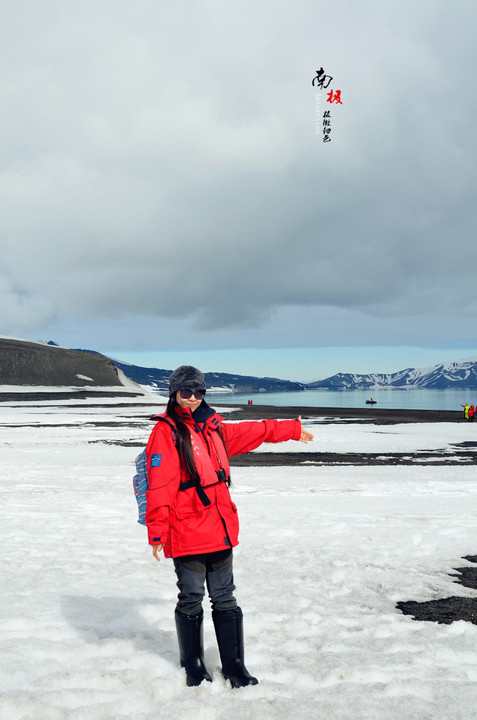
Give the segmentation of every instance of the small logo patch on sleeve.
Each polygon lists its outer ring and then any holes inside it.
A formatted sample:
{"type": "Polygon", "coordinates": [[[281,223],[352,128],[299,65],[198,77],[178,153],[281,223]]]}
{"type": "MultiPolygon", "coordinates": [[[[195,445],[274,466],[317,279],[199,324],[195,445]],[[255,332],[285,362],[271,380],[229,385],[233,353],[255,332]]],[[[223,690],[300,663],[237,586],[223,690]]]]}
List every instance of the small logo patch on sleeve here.
{"type": "Polygon", "coordinates": [[[160,454],[153,454],[151,457],[150,467],[159,467],[161,463],[162,455],[160,454]]]}

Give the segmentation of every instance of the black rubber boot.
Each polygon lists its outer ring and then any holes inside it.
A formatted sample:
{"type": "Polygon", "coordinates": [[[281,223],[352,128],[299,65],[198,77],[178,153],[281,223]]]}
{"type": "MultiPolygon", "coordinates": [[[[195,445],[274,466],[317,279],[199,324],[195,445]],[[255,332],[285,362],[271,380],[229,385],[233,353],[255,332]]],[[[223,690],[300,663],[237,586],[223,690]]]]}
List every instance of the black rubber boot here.
{"type": "Polygon", "coordinates": [[[188,686],[197,686],[204,680],[213,681],[204,664],[203,651],[203,609],[199,614],[192,616],[188,616],[181,613],[176,609],[175,612],[175,619],[180,655],[180,661],[181,665],[186,671],[188,686]]]}
{"type": "Polygon", "coordinates": [[[258,680],[249,673],[244,664],[243,615],[241,609],[238,607],[232,610],[220,611],[213,610],[212,614],[222,665],[222,672],[225,678],[229,680],[233,688],[243,687],[249,685],[254,685],[258,684],[258,680]]]}

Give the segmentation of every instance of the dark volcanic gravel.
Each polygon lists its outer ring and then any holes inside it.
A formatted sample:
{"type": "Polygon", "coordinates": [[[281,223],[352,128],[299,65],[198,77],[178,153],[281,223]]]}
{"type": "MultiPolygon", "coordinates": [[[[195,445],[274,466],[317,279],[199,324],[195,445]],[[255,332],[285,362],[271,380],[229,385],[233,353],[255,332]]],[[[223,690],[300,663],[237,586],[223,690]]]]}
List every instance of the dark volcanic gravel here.
{"type": "MultiPolygon", "coordinates": [[[[436,622],[442,624],[450,624],[455,621],[462,620],[477,624],[477,598],[452,596],[452,597],[423,602],[409,601],[398,602],[396,607],[407,615],[411,615],[414,620],[436,622]]],[[[477,567],[455,568],[458,575],[452,575],[457,578],[456,582],[468,588],[477,589],[477,567]]],[[[472,563],[477,563],[477,556],[465,556],[464,559],[472,563]]]]}
{"type": "Polygon", "coordinates": [[[284,452],[268,453],[264,452],[248,453],[230,458],[230,465],[238,467],[242,466],[268,466],[272,465],[289,466],[304,464],[323,465],[339,464],[344,465],[387,466],[392,465],[468,465],[477,463],[477,441],[472,450],[465,449],[434,451],[427,451],[400,453],[358,453],[294,452],[288,453],[284,452]]]}
{"type": "MultiPolygon", "coordinates": [[[[16,391],[0,393],[0,402],[27,402],[32,403],[42,401],[57,401],[85,399],[94,398],[100,400],[101,398],[142,397],[144,396],[139,392],[115,390],[108,391],[104,390],[91,390],[83,390],[65,391],[41,391],[37,392],[31,391],[16,391]]],[[[100,404],[95,407],[101,407],[100,404]]]]}
{"type": "MultiPolygon", "coordinates": [[[[305,407],[257,405],[235,405],[231,403],[223,406],[229,408],[234,408],[232,412],[226,414],[227,420],[249,420],[276,418],[280,419],[293,418],[301,415],[303,419],[316,417],[329,418],[330,422],[343,421],[360,422],[376,424],[451,422],[463,422],[463,412],[459,411],[390,409],[373,406],[363,406],[363,408],[305,407]]],[[[220,406],[213,403],[213,397],[210,402],[220,414],[220,406]]]]}

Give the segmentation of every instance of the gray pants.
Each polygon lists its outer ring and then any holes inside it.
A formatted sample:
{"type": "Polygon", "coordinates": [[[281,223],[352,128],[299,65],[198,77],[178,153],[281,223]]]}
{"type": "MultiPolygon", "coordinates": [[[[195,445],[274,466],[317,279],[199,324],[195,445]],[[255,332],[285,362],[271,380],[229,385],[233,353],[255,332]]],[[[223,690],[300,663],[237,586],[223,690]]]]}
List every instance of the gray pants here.
{"type": "Polygon", "coordinates": [[[235,589],[233,577],[233,560],[232,549],[228,549],[216,552],[196,555],[191,555],[174,558],[174,566],[178,580],[177,585],[179,589],[177,609],[182,614],[192,616],[197,614],[201,611],[206,585],[213,609],[219,611],[233,610],[238,606],[233,593],[235,589]]]}

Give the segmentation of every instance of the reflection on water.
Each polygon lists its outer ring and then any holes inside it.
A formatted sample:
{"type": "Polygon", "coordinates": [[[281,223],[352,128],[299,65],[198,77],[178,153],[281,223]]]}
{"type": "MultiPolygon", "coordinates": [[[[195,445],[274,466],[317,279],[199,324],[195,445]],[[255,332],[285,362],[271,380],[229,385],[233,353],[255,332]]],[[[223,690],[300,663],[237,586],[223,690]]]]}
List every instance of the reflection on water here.
{"type": "Polygon", "coordinates": [[[370,391],[357,390],[353,391],[333,391],[323,390],[296,392],[236,394],[223,394],[208,392],[206,398],[209,404],[213,406],[217,404],[224,405],[228,403],[239,404],[247,404],[247,400],[253,400],[254,404],[263,405],[346,408],[372,407],[366,404],[366,400],[372,398],[377,401],[376,407],[393,409],[461,410],[461,404],[467,403],[477,405],[477,389],[472,391],[458,390],[392,389],[378,389],[370,391]]]}

